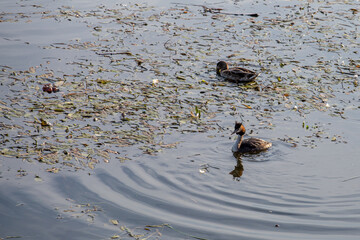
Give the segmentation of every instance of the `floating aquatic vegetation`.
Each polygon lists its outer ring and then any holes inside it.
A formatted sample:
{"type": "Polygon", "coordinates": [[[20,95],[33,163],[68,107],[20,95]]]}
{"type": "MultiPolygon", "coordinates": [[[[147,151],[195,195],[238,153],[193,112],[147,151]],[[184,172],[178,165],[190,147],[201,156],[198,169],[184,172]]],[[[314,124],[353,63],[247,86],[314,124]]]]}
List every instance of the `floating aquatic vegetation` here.
{"type": "MultiPolygon", "coordinates": [[[[42,45],[46,51],[66,51],[82,57],[72,57],[68,59],[51,59],[20,71],[13,70],[8,66],[1,66],[1,80],[5,95],[0,98],[0,117],[4,119],[0,126],[2,148],[1,155],[54,165],[47,172],[57,173],[64,166],[79,169],[97,167],[95,164],[129,160],[140,153],[155,155],[167,148],[177,147],[178,141],[165,141],[171,133],[204,132],[219,128],[216,124],[225,116],[243,116],[259,122],[261,127],[272,129],[274,116],[283,113],[296,114],[301,118],[314,111],[326,112],[331,117],[346,118],[345,101],[359,93],[358,77],[360,66],[357,50],[359,46],[354,20],[357,16],[357,11],[342,8],[332,9],[336,3],[324,2],[312,6],[306,3],[291,6],[277,5],[273,9],[282,8],[279,15],[249,13],[233,13],[229,10],[208,6],[175,4],[167,9],[159,9],[145,4],[121,5],[113,9],[102,7],[90,10],[79,10],[64,6],[54,11],[30,11],[26,13],[11,14],[1,13],[0,23],[14,23],[41,15],[40,21],[75,20],[85,25],[92,37],[42,45]],[[215,72],[216,63],[227,58],[233,62],[261,73],[256,83],[240,85],[217,79],[215,72]],[[334,26],[328,23],[336,19],[338,24],[334,26]],[[118,148],[131,149],[131,153],[118,148]]],[[[328,138],[339,144],[341,138],[336,134],[328,133],[328,127],[317,131],[309,126],[308,131],[313,131],[310,137],[304,139],[304,146],[316,146],[316,141],[328,138]]],[[[283,136],[284,141],[298,145],[300,139],[283,136]]],[[[352,109],[359,108],[353,103],[352,109]]]]}
{"type": "Polygon", "coordinates": [[[88,222],[92,223],[94,222],[98,212],[102,212],[102,209],[97,206],[98,205],[94,205],[87,203],[80,203],[82,204],[75,203],[75,201],[71,199],[67,198],[66,200],[71,204],[68,208],[64,209],[57,207],[54,209],[59,212],[58,213],[57,219],[63,219],[67,217],[78,218],[85,218],[88,222]]]}

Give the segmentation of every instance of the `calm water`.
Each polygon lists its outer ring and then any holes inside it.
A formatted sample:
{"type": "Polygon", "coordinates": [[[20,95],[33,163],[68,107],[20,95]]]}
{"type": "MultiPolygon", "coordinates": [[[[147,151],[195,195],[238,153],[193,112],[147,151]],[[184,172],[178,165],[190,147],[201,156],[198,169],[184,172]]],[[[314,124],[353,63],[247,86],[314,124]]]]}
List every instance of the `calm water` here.
{"type": "Polygon", "coordinates": [[[360,72],[358,31],[359,21],[358,2],[284,1],[274,4],[266,2],[230,1],[197,2],[230,13],[259,13],[259,18],[207,13],[200,6],[172,4],[157,1],[147,4],[121,3],[109,1],[101,4],[81,0],[64,2],[32,1],[2,1],[0,29],[1,103],[0,208],[0,238],[17,237],[24,239],[109,239],[118,236],[123,239],[275,239],[357,239],[360,234],[360,163],[359,159],[360,97],[357,76],[360,72]],[[261,137],[272,142],[273,146],[268,152],[236,158],[230,150],[235,139],[231,134],[235,120],[242,120],[247,127],[248,135],[261,137]],[[220,58],[261,72],[257,88],[223,82],[215,77],[214,66],[220,58]],[[45,95],[40,87],[47,82],[62,82],[60,94],[45,95]],[[149,140],[137,141],[133,135],[127,135],[129,130],[137,136],[143,133],[156,135],[149,140]],[[147,95],[142,94],[153,87],[152,79],[159,79],[162,88],[147,95]],[[109,113],[92,111],[104,102],[101,109],[115,105],[122,105],[109,113]],[[54,126],[49,130],[34,119],[46,118],[54,126]],[[73,99],[74,94],[93,90],[86,98],[73,99]],[[198,119],[190,115],[198,105],[203,115],[198,119]],[[62,155],[59,161],[44,163],[54,157],[45,153],[62,155]],[[81,162],[98,159],[96,167],[81,162]],[[131,51],[111,56],[98,53],[131,51]],[[126,135],[121,142],[113,143],[121,134],[126,135]],[[161,148],[162,144],[174,144],[173,148],[161,148]],[[55,74],[43,77],[38,75],[50,72],[55,74]],[[36,75],[31,73],[30,67],[36,67],[36,75]],[[52,167],[59,169],[57,173],[49,172],[52,167]],[[80,118],[76,109],[84,111],[80,118]],[[87,150],[77,154],[74,149],[87,150]],[[131,119],[125,121],[121,113],[131,119]],[[106,84],[101,79],[113,81],[106,84]],[[64,105],[72,107],[59,110],[64,105]],[[147,154],[155,148],[158,152],[147,154]]]}

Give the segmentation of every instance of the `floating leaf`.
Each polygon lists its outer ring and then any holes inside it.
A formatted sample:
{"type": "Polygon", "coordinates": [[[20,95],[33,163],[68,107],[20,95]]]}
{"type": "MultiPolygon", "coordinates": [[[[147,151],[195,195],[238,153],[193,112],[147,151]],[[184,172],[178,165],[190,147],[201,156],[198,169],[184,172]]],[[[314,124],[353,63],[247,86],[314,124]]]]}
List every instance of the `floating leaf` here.
{"type": "Polygon", "coordinates": [[[35,73],[36,71],[37,70],[33,67],[30,67],[28,71],[30,72],[28,73],[35,73]]]}
{"type": "Polygon", "coordinates": [[[46,120],[41,118],[40,120],[41,122],[41,126],[47,127],[51,127],[52,126],[52,122],[51,124],[50,122],[46,120]]]}
{"type": "Polygon", "coordinates": [[[58,168],[52,167],[54,168],[50,168],[46,169],[47,172],[58,173],[59,172],[59,168],[58,168]]]}
{"type": "Polygon", "coordinates": [[[42,178],[39,177],[41,176],[35,175],[34,180],[37,182],[42,182],[43,181],[42,178]]]}
{"type": "Polygon", "coordinates": [[[244,106],[248,109],[252,109],[252,107],[248,105],[244,104],[241,104],[244,106]]]}
{"type": "Polygon", "coordinates": [[[114,225],[118,225],[119,224],[118,220],[112,219],[111,218],[110,223],[114,225]]]}

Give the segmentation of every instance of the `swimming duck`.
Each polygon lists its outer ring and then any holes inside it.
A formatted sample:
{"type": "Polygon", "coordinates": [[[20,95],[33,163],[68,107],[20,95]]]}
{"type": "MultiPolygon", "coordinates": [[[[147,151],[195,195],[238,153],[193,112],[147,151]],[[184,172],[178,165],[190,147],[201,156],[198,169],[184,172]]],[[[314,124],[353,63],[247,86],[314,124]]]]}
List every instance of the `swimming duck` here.
{"type": "Polygon", "coordinates": [[[217,63],[216,71],[217,75],[218,75],[228,80],[235,82],[247,82],[254,81],[255,79],[259,74],[253,71],[243,68],[239,67],[231,68],[229,69],[228,65],[225,61],[221,61],[217,63]]]}
{"type": "Polygon", "coordinates": [[[246,130],[242,123],[236,122],[235,123],[235,129],[233,133],[231,134],[237,133],[238,137],[235,143],[232,148],[233,153],[234,152],[245,153],[255,153],[266,150],[272,146],[272,143],[266,141],[261,139],[255,138],[250,138],[243,140],[243,137],[246,131],[246,130]]]}

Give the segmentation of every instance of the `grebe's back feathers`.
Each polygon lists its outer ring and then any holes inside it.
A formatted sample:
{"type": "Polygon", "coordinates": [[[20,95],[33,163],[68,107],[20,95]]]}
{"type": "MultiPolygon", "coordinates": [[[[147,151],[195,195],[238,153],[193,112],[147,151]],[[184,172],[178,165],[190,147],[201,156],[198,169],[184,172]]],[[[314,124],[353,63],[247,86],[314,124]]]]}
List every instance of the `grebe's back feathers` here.
{"type": "Polygon", "coordinates": [[[272,145],[272,143],[261,139],[255,138],[247,138],[249,139],[244,139],[241,144],[241,146],[238,152],[244,152],[255,153],[261,151],[263,151],[271,147],[272,145]]]}

